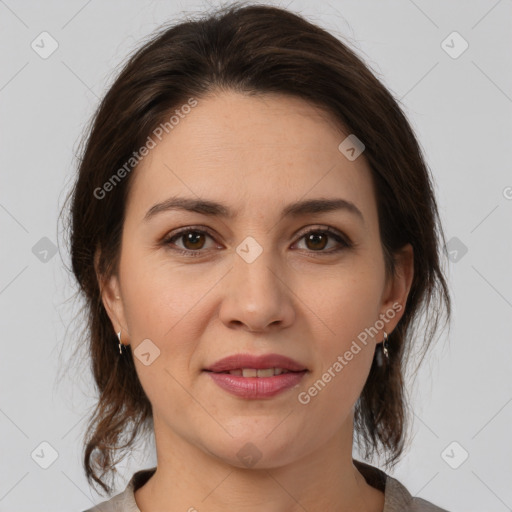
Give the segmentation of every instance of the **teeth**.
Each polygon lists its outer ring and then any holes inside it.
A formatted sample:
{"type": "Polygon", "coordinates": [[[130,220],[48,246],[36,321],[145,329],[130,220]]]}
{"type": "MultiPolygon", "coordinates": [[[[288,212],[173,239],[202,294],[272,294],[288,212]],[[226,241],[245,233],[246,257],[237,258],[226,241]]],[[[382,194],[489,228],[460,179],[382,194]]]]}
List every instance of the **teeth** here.
{"type": "Polygon", "coordinates": [[[280,368],[257,369],[247,368],[242,369],[238,369],[229,371],[228,373],[235,376],[252,377],[271,377],[275,375],[279,375],[283,373],[287,373],[290,371],[280,368]]]}
{"type": "Polygon", "coordinates": [[[258,369],[257,372],[257,377],[269,377],[274,376],[274,369],[272,368],[268,368],[270,369],[258,369]]]}

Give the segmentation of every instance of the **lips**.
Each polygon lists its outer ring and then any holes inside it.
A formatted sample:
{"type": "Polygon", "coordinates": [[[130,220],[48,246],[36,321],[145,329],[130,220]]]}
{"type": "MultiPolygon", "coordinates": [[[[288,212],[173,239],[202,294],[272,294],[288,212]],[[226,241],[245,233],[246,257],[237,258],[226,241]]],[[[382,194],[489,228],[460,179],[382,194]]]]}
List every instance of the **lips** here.
{"type": "Polygon", "coordinates": [[[225,358],[218,361],[204,370],[205,374],[210,377],[215,384],[228,393],[244,400],[269,399],[299,385],[308,370],[304,365],[288,357],[277,354],[269,354],[258,356],[247,354],[237,354],[225,358]]]}
{"type": "Polygon", "coordinates": [[[269,377],[271,368],[273,371],[272,375],[278,375],[282,373],[307,371],[306,367],[300,363],[288,357],[277,354],[268,354],[259,356],[248,354],[235,354],[222,359],[209,366],[204,370],[216,373],[228,373],[240,371],[242,373],[231,373],[233,374],[248,377],[269,377]]]}

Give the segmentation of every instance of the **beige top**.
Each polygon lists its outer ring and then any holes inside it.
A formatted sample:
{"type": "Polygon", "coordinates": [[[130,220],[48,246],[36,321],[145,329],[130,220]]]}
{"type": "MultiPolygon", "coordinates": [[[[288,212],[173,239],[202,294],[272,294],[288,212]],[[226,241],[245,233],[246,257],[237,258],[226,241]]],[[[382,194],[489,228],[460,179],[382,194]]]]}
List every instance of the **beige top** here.
{"type": "MultiPolygon", "coordinates": [[[[388,475],[381,470],[375,467],[353,459],[354,464],[364,477],[368,484],[384,492],[385,498],[385,502],[383,512],[449,512],[444,509],[440,508],[425,500],[417,497],[412,497],[405,487],[397,480],[388,475]]],[[[123,492],[83,512],[141,512],[136,503],[134,495],[134,491],[146,483],[154,473],[157,467],[154,467],[149,469],[141,470],[133,474],[132,478],[123,492]]]]}

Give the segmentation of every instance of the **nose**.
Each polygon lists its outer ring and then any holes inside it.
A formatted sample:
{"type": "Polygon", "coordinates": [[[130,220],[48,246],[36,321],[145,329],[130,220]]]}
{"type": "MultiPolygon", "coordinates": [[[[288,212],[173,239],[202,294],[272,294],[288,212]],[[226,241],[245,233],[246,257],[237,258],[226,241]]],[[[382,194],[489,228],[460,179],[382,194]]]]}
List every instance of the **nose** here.
{"type": "Polygon", "coordinates": [[[233,267],[224,280],[224,290],[219,315],[222,322],[230,328],[239,328],[254,332],[269,332],[274,329],[282,329],[292,325],[295,315],[293,287],[289,280],[289,276],[284,268],[273,257],[271,251],[264,250],[254,261],[250,262],[235,254],[233,267]]]}

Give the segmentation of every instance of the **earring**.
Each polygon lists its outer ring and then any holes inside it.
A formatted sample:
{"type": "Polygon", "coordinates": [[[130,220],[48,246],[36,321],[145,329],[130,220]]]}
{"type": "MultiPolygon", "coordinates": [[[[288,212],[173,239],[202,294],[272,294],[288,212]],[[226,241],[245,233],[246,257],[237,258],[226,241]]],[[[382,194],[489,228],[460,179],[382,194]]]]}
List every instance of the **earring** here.
{"type": "Polygon", "coordinates": [[[117,334],[117,336],[119,340],[119,348],[120,354],[122,354],[122,350],[121,337],[121,332],[120,330],[117,334]]]}
{"type": "Polygon", "coordinates": [[[389,360],[388,345],[388,336],[385,330],[383,335],[384,337],[382,345],[383,345],[383,352],[387,360],[389,360]]]}
{"type": "Polygon", "coordinates": [[[388,336],[386,332],[384,332],[383,339],[382,343],[377,345],[375,353],[376,362],[377,366],[382,367],[386,365],[389,361],[388,342],[388,336]]]}

